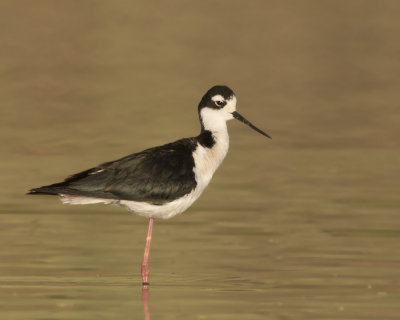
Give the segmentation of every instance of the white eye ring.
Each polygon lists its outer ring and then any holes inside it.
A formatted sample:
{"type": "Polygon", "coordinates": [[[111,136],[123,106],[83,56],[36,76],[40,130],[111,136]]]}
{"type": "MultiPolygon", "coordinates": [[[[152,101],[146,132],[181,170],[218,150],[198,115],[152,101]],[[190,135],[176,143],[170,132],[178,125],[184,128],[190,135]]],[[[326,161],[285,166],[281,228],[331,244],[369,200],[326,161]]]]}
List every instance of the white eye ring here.
{"type": "Polygon", "coordinates": [[[216,102],[215,100],[215,104],[220,107],[222,107],[225,103],[226,102],[222,101],[217,100],[216,102]]]}

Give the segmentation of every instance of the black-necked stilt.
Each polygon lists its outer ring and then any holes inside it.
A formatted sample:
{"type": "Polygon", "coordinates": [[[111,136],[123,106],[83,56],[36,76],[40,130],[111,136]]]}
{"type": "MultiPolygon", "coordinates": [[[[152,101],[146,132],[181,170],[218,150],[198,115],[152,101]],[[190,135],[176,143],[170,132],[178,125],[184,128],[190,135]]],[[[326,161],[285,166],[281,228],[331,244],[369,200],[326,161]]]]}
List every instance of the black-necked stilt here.
{"type": "Polygon", "coordinates": [[[141,270],[143,285],[147,287],[149,274],[148,263],[153,223],[154,219],[167,219],[183,212],[200,196],[210,181],[215,171],[221,163],[228,151],[229,139],[226,122],[234,117],[270,139],[269,135],[258,129],[236,111],[236,98],[233,91],[225,86],[214,86],[204,95],[199,104],[198,109],[201,125],[201,133],[195,137],[182,139],[165,145],[148,149],[141,152],[129,155],[118,160],[104,163],[95,167],[68,177],[63,182],[32,189],[28,194],[43,194],[58,195],[63,203],[76,204],[86,204],[101,203],[117,205],[125,208],[139,215],[149,218],[149,222],[144,257],[141,270]]]}

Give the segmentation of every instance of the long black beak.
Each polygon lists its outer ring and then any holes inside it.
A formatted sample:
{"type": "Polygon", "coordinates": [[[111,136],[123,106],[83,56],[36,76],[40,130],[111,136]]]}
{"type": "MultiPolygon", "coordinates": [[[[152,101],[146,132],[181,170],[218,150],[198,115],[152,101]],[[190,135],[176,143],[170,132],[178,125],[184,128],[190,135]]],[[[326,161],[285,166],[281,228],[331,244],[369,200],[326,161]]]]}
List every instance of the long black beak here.
{"type": "Polygon", "coordinates": [[[256,127],[246,119],[237,112],[236,111],[232,113],[233,117],[238,120],[242,122],[250,127],[259,133],[271,139],[272,139],[269,135],[256,127]]]}

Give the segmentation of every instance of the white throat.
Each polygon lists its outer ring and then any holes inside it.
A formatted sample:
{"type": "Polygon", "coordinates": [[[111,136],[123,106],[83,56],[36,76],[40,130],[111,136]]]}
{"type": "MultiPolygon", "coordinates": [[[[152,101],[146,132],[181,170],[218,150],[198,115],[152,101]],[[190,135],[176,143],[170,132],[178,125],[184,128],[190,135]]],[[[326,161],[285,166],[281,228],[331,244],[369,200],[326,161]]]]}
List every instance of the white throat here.
{"type": "Polygon", "coordinates": [[[227,129],[227,125],[226,123],[227,119],[222,115],[220,110],[216,110],[208,108],[204,108],[200,113],[202,124],[205,130],[207,130],[213,133],[214,137],[219,134],[228,134],[227,129]]]}

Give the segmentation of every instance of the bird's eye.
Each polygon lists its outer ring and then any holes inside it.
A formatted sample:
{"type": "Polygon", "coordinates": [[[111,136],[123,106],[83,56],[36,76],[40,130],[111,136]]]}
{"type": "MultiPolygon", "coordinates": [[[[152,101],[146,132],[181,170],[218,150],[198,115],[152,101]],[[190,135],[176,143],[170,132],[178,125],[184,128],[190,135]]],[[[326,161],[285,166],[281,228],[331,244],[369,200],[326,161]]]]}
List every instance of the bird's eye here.
{"type": "Polygon", "coordinates": [[[225,102],[223,101],[215,101],[215,104],[219,107],[221,107],[225,105],[225,102]]]}

